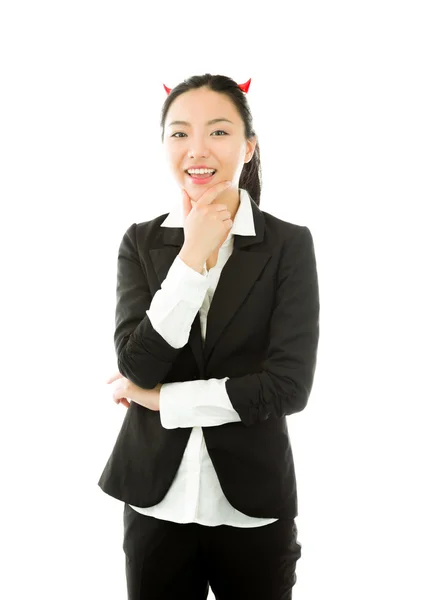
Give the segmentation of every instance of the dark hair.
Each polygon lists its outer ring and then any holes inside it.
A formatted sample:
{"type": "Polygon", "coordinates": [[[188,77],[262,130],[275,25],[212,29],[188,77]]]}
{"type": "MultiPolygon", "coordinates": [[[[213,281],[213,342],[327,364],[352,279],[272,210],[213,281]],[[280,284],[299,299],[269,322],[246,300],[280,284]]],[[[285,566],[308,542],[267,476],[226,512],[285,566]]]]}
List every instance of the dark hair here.
{"type": "MultiPolygon", "coordinates": [[[[160,125],[162,129],[161,141],[164,141],[164,130],[165,120],[170,106],[175,99],[181,94],[192,89],[196,89],[204,86],[214,91],[226,94],[234,104],[244,122],[245,134],[246,140],[255,135],[252,123],[252,115],[246,97],[246,93],[242,91],[234,80],[226,76],[207,74],[193,76],[185,80],[172,88],[163,105],[161,112],[161,120],[160,125]]],[[[259,206],[260,202],[261,184],[261,170],[259,144],[256,143],[254,153],[250,161],[244,164],[240,177],[239,183],[239,187],[247,190],[254,202],[259,206]]]]}

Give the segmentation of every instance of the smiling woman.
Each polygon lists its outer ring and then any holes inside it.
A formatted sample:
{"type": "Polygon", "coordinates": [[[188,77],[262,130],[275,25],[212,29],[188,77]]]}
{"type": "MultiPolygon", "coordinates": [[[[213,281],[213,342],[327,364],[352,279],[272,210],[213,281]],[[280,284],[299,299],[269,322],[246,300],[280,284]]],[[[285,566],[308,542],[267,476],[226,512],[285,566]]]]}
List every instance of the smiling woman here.
{"type": "MultiPolygon", "coordinates": [[[[259,146],[246,96],[247,90],[227,76],[206,74],[187,79],[168,91],[162,110],[161,125],[165,158],[182,193],[180,204],[170,212],[127,228],[119,247],[118,262],[115,343],[119,373],[126,378],[138,402],[131,402],[111,455],[98,483],[104,491],[124,503],[124,542],[128,599],[163,600],[175,598],[206,600],[210,586],[220,600],[291,600],[296,564],[302,553],[297,537],[297,491],[292,451],[286,417],[305,409],[313,382],[319,333],[319,293],[312,235],[307,227],[287,222],[259,208],[261,187],[259,146]],[[159,404],[149,404],[145,393],[159,387],[159,404]]],[[[119,400],[127,392],[118,390],[119,400]]]]}
{"type": "Polygon", "coordinates": [[[164,103],[161,121],[163,146],[167,162],[179,186],[185,188],[192,199],[196,202],[208,185],[213,185],[218,181],[232,180],[232,187],[220,195],[220,203],[225,204],[234,216],[239,204],[239,187],[246,189],[257,205],[260,201],[261,177],[259,144],[252,125],[252,117],[244,94],[241,87],[227,77],[206,75],[202,77],[193,77],[172,89],[164,103]]]}

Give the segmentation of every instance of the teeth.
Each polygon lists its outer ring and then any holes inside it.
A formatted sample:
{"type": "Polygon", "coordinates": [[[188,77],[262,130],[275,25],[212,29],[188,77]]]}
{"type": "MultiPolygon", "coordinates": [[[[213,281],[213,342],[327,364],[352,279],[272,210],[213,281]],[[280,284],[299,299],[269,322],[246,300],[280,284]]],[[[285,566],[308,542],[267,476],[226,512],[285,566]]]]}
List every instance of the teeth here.
{"type": "Polygon", "coordinates": [[[187,172],[191,174],[197,174],[212,173],[216,171],[213,169],[188,169],[187,172]]]}

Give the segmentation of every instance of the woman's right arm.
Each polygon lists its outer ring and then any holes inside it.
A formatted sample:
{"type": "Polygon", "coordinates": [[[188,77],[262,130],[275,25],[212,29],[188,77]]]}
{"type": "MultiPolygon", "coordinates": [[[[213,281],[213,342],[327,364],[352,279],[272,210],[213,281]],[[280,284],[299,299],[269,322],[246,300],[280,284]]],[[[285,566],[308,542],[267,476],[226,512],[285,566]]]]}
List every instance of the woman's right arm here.
{"type": "Polygon", "coordinates": [[[152,389],[159,383],[164,381],[176,358],[188,340],[192,323],[202,303],[208,287],[207,278],[183,263],[181,256],[177,257],[161,287],[153,297],[149,288],[146,273],[138,254],[136,240],[136,224],[132,224],[124,235],[119,248],[118,256],[117,279],[116,325],[114,339],[119,372],[136,385],[145,389],[152,389]]]}
{"type": "Polygon", "coordinates": [[[154,329],[146,312],[149,308],[152,300],[152,296],[148,283],[146,273],[138,254],[136,242],[136,222],[126,230],[119,247],[117,267],[116,302],[114,342],[117,358],[117,366],[120,373],[135,384],[145,389],[153,389],[158,383],[162,383],[166,377],[176,358],[182,349],[173,347],[154,329]]]}

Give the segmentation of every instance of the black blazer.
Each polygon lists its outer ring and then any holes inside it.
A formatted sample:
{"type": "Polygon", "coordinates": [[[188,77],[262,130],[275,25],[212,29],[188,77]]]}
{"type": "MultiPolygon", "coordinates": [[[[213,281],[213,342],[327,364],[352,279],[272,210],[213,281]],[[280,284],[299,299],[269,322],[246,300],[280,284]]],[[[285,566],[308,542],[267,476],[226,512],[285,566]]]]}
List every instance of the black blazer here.
{"type": "MultiPolygon", "coordinates": [[[[235,236],[233,252],[224,266],[209,310],[205,344],[203,348],[199,312],[193,323],[188,343],[180,349],[173,348],[153,328],[145,313],[184,243],[184,229],[159,227],[169,213],[129,227],[122,238],[118,253],[116,324],[114,339],[119,371],[132,382],[146,389],[152,389],[159,383],[230,377],[225,386],[231,402],[242,421],[203,428],[206,446],[225,496],[236,509],[252,517],[267,518],[294,518],[298,515],[296,483],[292,450],[285,416],[302,411],[306,406],[313,384],[319,336],[319,295],[316,262],[312,236],[308,227],[289,223],[261,210],[251,199],[256,236],[235,236]]],[[[115,444],[98,483],[104,492],[126,503],[141,507],[156,506],[164,497],[172,484],[193,428],[164,429],[159,414],[131,401],[115,444]]]]}

